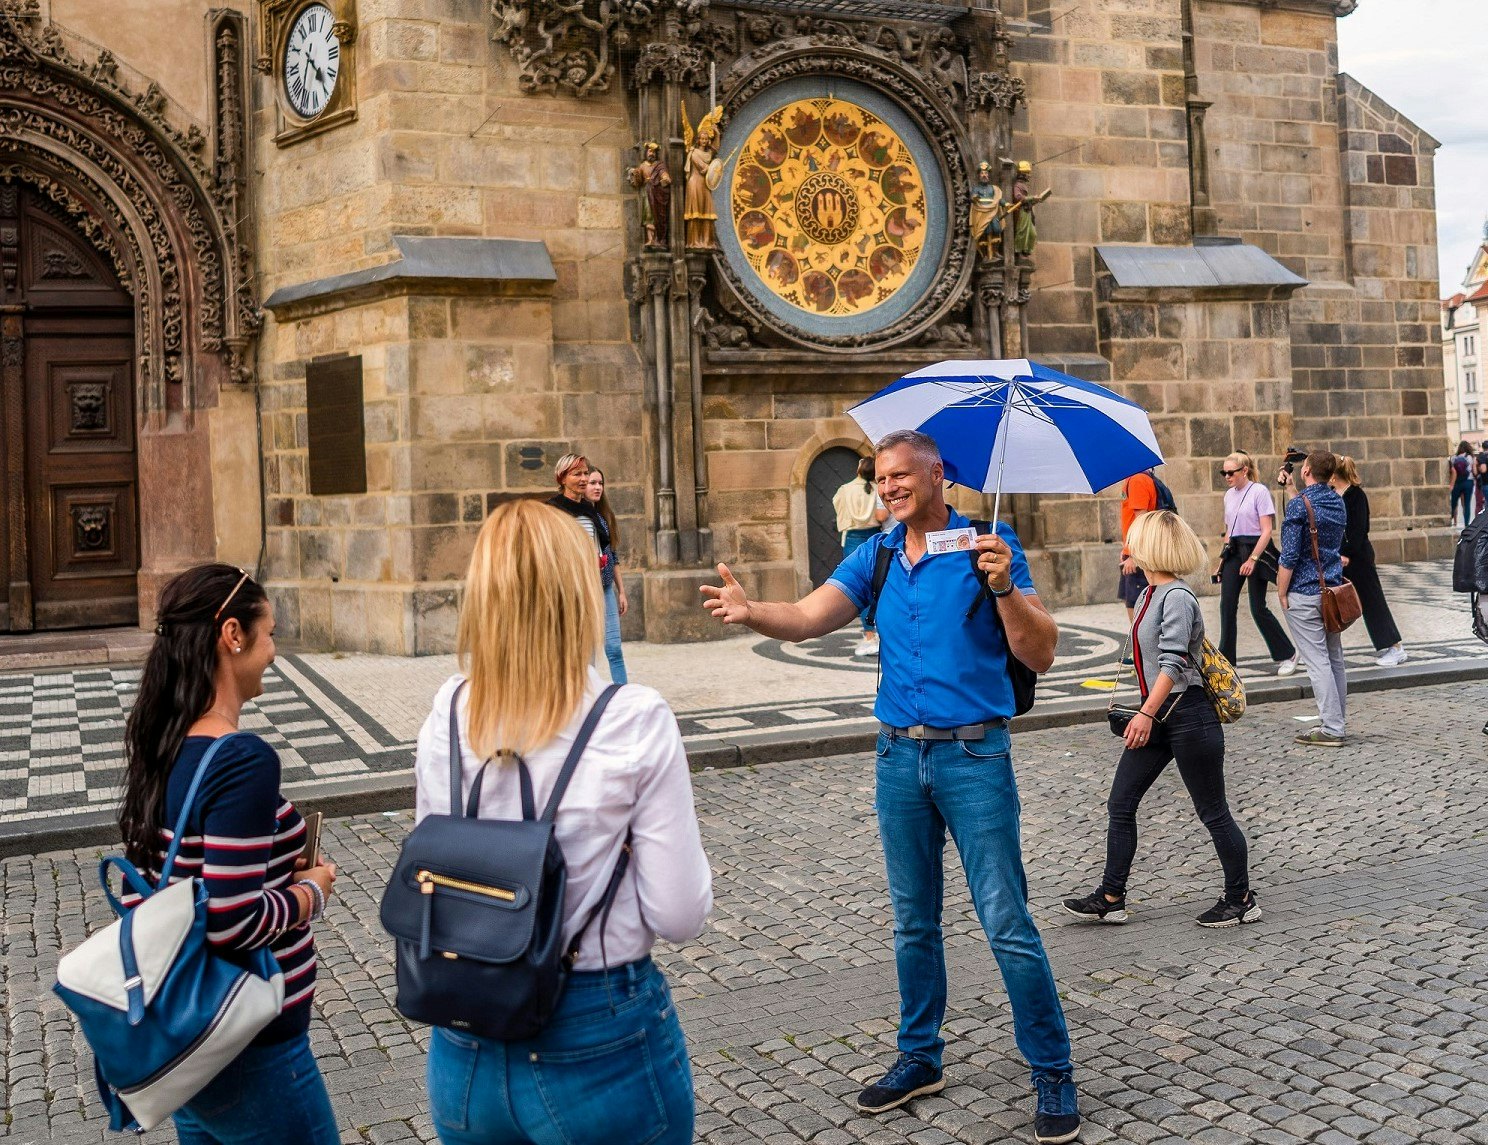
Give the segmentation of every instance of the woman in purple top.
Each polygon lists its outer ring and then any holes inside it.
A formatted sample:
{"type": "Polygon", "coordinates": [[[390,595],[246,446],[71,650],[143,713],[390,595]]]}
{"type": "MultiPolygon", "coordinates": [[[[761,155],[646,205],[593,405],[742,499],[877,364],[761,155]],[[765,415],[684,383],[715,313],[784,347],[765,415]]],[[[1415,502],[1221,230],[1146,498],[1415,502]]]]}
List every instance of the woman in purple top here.
{"type": "Polygon", "coordinates": [[[1282,625],[1267,605],[1267,583],[1275,574],[1275,552],[1272,544],[1277,513],[1269,490],[1257,480],[1255,461],[1246,453],[1236,451],[1223,460],[1222,473],[1227,486],[1224,501],[1225,531],[1220,563],[1214,574],[1221,586],[1219,651],[1233,663],[1237,663],[1237,615],[1242,582],[1247,582],[1251,615],[1277,668],[1277,675],[1288,676],[1297,671],[1297,651],[1282,625]]]}

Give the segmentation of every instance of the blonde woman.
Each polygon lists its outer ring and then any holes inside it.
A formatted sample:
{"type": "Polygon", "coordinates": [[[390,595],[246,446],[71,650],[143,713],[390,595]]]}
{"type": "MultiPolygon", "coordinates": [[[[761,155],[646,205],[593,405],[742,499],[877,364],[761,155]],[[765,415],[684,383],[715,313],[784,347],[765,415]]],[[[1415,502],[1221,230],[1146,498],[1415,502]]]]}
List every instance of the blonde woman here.
{"type": "Polygon", "coordinates": [[[1237,616],[1242,583],[1246,584],[1251,615],[1281,676],[1294,675],[1298,666],[1297,652],[1281,623],[1267,605],[1267,582],[1275,577],[1275,553],[1272,542],[1275,534],[1276,510],[1270,491],[1258,480],[1255,462],[1246,452],[1234,452],[1223,460],[1221,471],[1226,487],[1224,502],[1225,531],[1220,561],[1214,572],[1221,586],[1219,651],[1233,664],[1237,664],[1237,616]]]}
{"type": "Polygon", "coordinates": [[[1197,598],[1180,577],[1205,565],[1204,546],[1182,518],[1169,511],[1152,511],[1137,517],[1126,540],[1132,558],[1152,582],[1137,601],[1132,632],[1132,656],[1142,701],[1139,714],[1129,722],[1108,801],[1109,820],[1105,871],[1099,888],[1088,896],[1065,899],[1063,908],[1083,921],[1125,923],[1127,883],[1138,842],[1136,813],[1141,800],[1170,761],[1175,761],[1200,818],[1209,830],[1224,873],[1225,894],[1196,920],[1202,927],[1223,928],[1261,920],[1261,908],[1249,886],[1247,843],[1228,807],[1224,791],[1224,732],[1203,687],[1198,667],[1204,627],[1197,598]]]}
{"type": "MultiPolygon", "coordinates": [[[[441,1142],[463,1145],[527,1145],[558,1140],[583,1145],[632,1140],[687,1145],[693,1140],[694,1108],[688,1053],[666,981],[649,956],[656,938],[683,942],[699,935],[711,905],[711,874],[700,840],[685,752],[674,716],[654,690],[631,684],[620,689],[593,734],[556,813],[555,833],[567,861],[564,942],[569,942],[602,897],[628,837],[633,857],[608,917],[588,929],[552,1023],[534,1040],[502,1043],[443,1028],[433,1030],[427,1070],[432,1119],[441,1142]]],[[[521,818],[519,771],[509,756],[520,753],[530,770],[536,807],[545,805],[578,727],[605,685],[591,665],[604,633],[601,588],[592,566],[593,543],[573,520],[547,505],[525,500],[502,505],[485,521],[471,557],[457,635],[462,672],[442,685],[417,742],[416,771],[418,818],[450,806],[449,708],[459,686],[462,799],[484,760],[507,756],[487,769],[478,809],[483,818],[521,818]]]]}

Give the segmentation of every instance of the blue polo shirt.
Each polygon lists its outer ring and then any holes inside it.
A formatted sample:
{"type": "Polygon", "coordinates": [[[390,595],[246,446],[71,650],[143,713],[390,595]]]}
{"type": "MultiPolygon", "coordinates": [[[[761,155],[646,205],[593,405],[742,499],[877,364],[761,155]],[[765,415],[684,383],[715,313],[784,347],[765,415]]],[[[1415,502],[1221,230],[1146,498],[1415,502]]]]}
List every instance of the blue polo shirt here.
{"type": "MultiPolygon", "coordinates": [[[[924,556],[912,567],[904,553],[906,527],[901,523],[889,532],[875,536],[844,559],[826,583],[836,586],[862,611],[869,603],[873,570],[881,546],[896,551],[880,596],[875,622],[878,631],[882,680],[874,711],[879,720],[900,728],[917,725],[951,728],[1014,716],[1015,701],[1006,666],[1006,647],[993,615],[992,602],[984,602],[970,622],[965,614],[979,592],[979,577],[965,551],[924,556]]],[[[1012,549],[1012,582],[1027,596],[1036,592],[1021,544],[1011,526],[999,521],[997,533],[1012,549]]],[[[952,509],[947,528],[967,528],[971,521],[952,509]]]]}

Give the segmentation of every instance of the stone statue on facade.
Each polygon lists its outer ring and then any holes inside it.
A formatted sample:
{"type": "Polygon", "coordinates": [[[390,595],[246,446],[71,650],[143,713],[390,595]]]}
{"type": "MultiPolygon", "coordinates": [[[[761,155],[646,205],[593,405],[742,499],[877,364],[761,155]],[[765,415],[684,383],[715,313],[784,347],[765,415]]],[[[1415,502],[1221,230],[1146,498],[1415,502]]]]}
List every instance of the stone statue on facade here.
{"type": "Polygon", "coordinates": [[[1017,166],[1012,193],[1012,200],[1007,209],[1009,214],[1015,215],[1013,236],[1015,255],[1021,260],[1030,259],[1034,252],[1037,240],[1034,207],[1048,198],[1053,189],[1046,189],[1037,196],[1031,195],[1029,183],[1031,178],[1032,165],[1027,161],[1020,161],[1017,166]]]}
{"type": "Polygon", "coordinates": [[[672,176],[665,163],[661,160],[659,144],[649,140],[643,145],[641,162],[627,171],[629,183],[639,191],[644,242],[647,247],[666,247],[669,241],[670,215],[672,196],[672,176]]]}
{"type": "Polygon", "coordinates": [[[972,185],[970,203],[970,226],[974,245],[980,257],[995,261],[1000,251],[1004,226],[1002,205],[1003,195],[1002,188],[993,180],[991,163],[984,161],[978,165],[976,182],[972,185]]]}
{"type": "Polygon", "coordinates": [[[701,120],[694,134],[684,102],[681,113],[686,159],[686,172],[684,192],[685,246],[689,249],[711,250],[717,248],[716,231],[716,214],[713,204],[712,192],[721,182],[722,164],[718,157],[723,109],[717,105],[701,120]]]}

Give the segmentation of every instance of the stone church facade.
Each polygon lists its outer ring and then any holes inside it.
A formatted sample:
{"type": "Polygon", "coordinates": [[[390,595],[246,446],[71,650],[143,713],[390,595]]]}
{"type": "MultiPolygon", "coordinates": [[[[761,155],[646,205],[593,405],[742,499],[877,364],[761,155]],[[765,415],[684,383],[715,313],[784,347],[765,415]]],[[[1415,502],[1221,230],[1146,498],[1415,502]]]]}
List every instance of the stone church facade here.
{"type": "MultiPolygon", "coordinates": [[[[1031,357],[1117,389],[1149,409],[1183,513],[1207,536],[1221,532],[1219,458],[1242,447],[1271,465],[1289,443],[1325,444],[1360,459],[1384,559],[1424,558],[1449,544],[1438,524],[1442,406],[1431,138],[1337,68],[1336,26],[1355,0],[1101,0],[1072,8],[1045,0],[570,0],[151,0],[108,8],[81,0],[0,0],[0,403],[4,404],[0,632],[149,621],[162,578],[203,558],[259,568],[276,601],[281,634],[311,647],[416,654],[450,649],[462,567],[482,518],[502,498],[548,493],[555,458],[576,447],[604,469],[620,523],[634,637],[703,638],[696,584],[721,559],[763,595],[791,596],[820,577],[836,541],[827,500],[864,441],[845,410],[903,372],[949,357],[1031,357]]],[[[1114,587],[1117,500],[1014,496],[1011,510],[1047,600],[1107,600],[1114,587]]]]}

